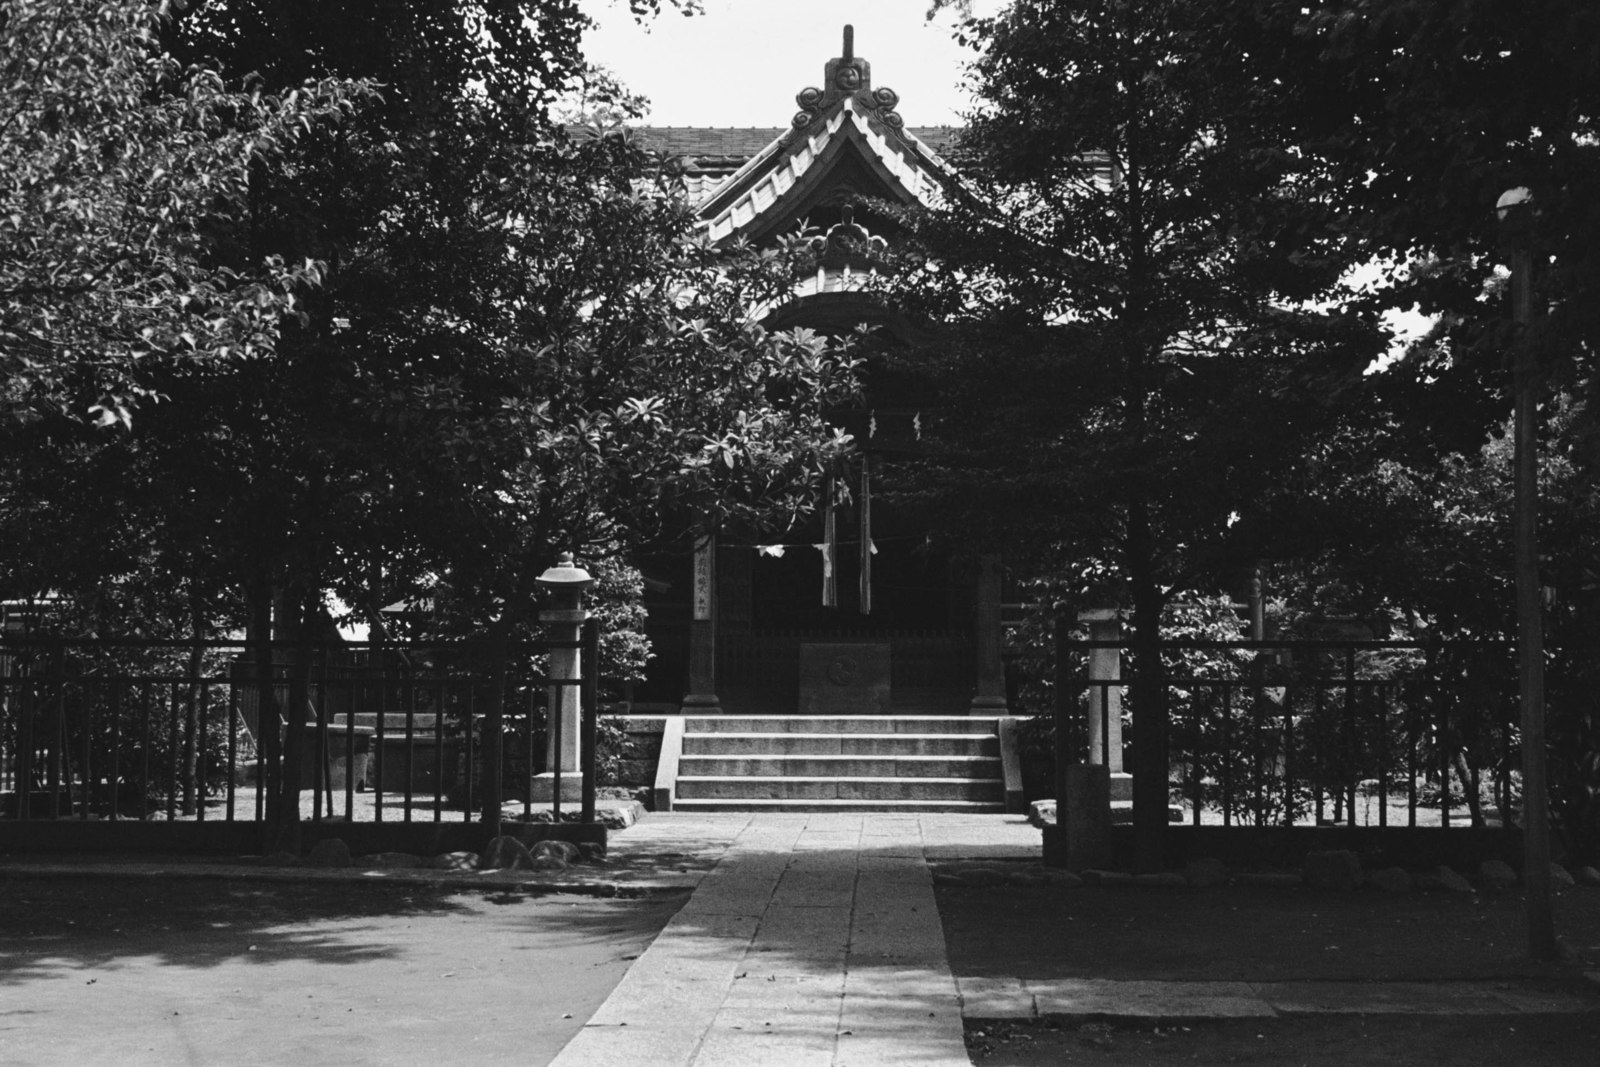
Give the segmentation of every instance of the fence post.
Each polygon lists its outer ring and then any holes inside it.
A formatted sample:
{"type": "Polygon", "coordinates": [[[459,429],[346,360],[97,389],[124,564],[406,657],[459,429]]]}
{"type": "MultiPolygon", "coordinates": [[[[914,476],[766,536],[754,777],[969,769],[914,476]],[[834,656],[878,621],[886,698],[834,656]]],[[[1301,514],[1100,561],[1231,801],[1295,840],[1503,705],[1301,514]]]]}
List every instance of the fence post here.
{"type": "Polygon", "coordinates": [[[504,636],[498,636],[489,648],[493,661],[491,668],[491,686],[485,711],[480,751],[482,759],[481,788],[482,800],[481,817],[490,838],[500,836],[502,829],[501,787],[501,738],[509,651],[504,636]]]}
{"type": "Polygon", "coordinates": [[[599,671],[597,619],[590,618],[583,624],[582,637],[581,739],[580,756],[582,771],[581,821],[589,824],[595,821],[597,771],[598,680],[599,671]]]}
{"type": "Polygon", "coordinates": [[[65,695],[63,657],[60,641],[52,640],[46,670],[46,694],[53,692],[53,699],[46,699],[46,713],[50,719],[45,735],[47,749],[46,782],[48,793],[48,812],[51,819],[61,818],[60,797],[62,785],[62,761],[64,757],[65,725],[64,705],[65,695]]]}
{"type": "Polygon", "coordinates": [[[1346,823],[1351,827],[1356,826],[1356,814],[1355,810],[1358,778],[1358,739],[1356,735],[1355,661],[1356,651],[1352,645],[1345,648],[1345,681],[1344,732],[1347,764],[1345,768],[1346,780],[1343,787],[1346,823]]]}

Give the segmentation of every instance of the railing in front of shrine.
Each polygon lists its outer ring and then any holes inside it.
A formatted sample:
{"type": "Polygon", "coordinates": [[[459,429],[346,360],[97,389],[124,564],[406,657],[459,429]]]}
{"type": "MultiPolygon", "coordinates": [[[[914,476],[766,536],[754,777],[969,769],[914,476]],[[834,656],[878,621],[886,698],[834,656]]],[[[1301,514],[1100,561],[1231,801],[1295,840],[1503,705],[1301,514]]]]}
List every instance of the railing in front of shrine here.
{"type": "MultiPolygon", "coordinates": [[[[1388,826],[1508,824],[1521,796],[1514,650],[1503,644],[1285,641],[1259,642],[1172,641],[1163,643],[1161,680],[1168,705],[1169,800],[1189,825],[1254,826],[1322,824],[1388,826]]],[[[1112,765],[1111,693],[1120,697],[1124,770],[1134,770],[1139,721],[1127,643],[1067,640],[1059,643],[1054,723],[1057,767],[1070,760],[1112,765]],[[1114,678],[1088,677],[1089,652],[1109,647],[1122,652],[1122,671],[1114,678]],[[1099,719],[1098,751],[1088,751],[1088,716],[1099,719]]]]}
{"type": "Polygon", "coordinates": [[[559,715],[548,737],[546,707],[552,689],[580,687],[580,792],[552,799],[552,817],[560,819],[562,802],[588,822],[594,812],[595,632],[591,623],[578,643],[547,641],[495,645],[469,642],[303,644],[213,641],[0,640],[0,819],[263,821],[293,793],[304,820],[473,821],[484,814],[484,797],[501,797],[533,818],[533,778],[545,767],[544,751],[562,752],[559,715]],[[551,679],[536,668],[551,649],[580,647],[584,677],[551,679]],[[291,701],[305,701],[299,737],[289,735],[291,701]],[[272,660],[267,687],[257,664],[272,660]]]}

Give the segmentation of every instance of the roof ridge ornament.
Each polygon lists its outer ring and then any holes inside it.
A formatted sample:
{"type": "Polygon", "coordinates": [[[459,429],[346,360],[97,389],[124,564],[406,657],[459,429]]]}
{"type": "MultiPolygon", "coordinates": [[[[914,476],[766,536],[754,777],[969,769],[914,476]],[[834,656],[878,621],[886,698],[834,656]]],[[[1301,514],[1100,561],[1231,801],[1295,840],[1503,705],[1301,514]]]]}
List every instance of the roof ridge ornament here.
{"type": "Polygon", "coordinates": [[[904,128],[903,118],[895,110],[900,98],[894,90],[886,87],[872,88],[870,62],[855,55],[853,26],[846,24],[843,32],[842,55],[827,62],[825,66],[823,88],[806,87],[796,95],[797,111],[791,121],[792,128],[785,140],[792,141],[824,120],[846,100],[850,98],[867,117],[898,133],[904,128]]]}

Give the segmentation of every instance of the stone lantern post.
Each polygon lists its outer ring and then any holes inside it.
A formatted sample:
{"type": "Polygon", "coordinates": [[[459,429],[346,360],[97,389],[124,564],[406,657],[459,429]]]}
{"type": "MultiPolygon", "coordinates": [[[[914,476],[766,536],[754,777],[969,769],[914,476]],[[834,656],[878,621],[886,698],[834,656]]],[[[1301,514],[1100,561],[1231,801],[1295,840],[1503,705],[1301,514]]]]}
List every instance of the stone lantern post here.
{"type": "MultiPolygon", "coordinates": [[[[577,680],[583,669],[578,643],[583,625],[590,616],[583,606],[584,591],[594,583],[592,577],[575,563],[571,552],[560,553],[557,564],[544,572],[536,581],[552,593],[552,605],[538,615],[551,641],[570,643],[573,647],[551,649],[549,656],[549,678],[577,680]]],[[[576,789],[581,780],[580,751],[580,686],[573,684],[547,686],[548,732],[543,772],[535,779],[533,801],[549,801],[558,794],[577,796],[576,789]]]]}

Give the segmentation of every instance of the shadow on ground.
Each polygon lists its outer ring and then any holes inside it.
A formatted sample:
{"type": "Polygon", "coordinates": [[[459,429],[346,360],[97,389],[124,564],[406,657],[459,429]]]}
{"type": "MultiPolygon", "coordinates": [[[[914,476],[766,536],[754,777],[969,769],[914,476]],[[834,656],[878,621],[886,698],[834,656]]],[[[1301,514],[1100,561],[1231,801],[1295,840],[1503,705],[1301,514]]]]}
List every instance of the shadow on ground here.
{"type": "Polygon", "coordinates": [[[1422,894],[1340,893],[1302,888],[1223,886],[1197,891],[1131,887],[1083,888],[940,886],[936,888],[953,972],[962,977],[1077,978],[1213,981],[1374,980],[1419,981],[1576,976],[1579,969],[1600,967],[1600,890],[1570,888],[1555,899],[1556,930],[1577,957],[1564,964],[1537,964],[1528,959],[1524,904],[1521,894],[1422,894]]]}
{"type": "Polygon", "coordinates": [[[557,951],[579,945],[648,941],[684,902],[686,894],[624,902],[438,887],[346,882],[268,883],[185,878],[59,877],[0,877],[0,985],[13,985],[71,970],[114,969],[123,959],[202,970],[235,961],[262,966],[290,959],[339,967],[401,958],[418,936],[445,938],[468,922],[478,937],[504,937],[509,945],[536,935],[542,950],[557,951]]]}

